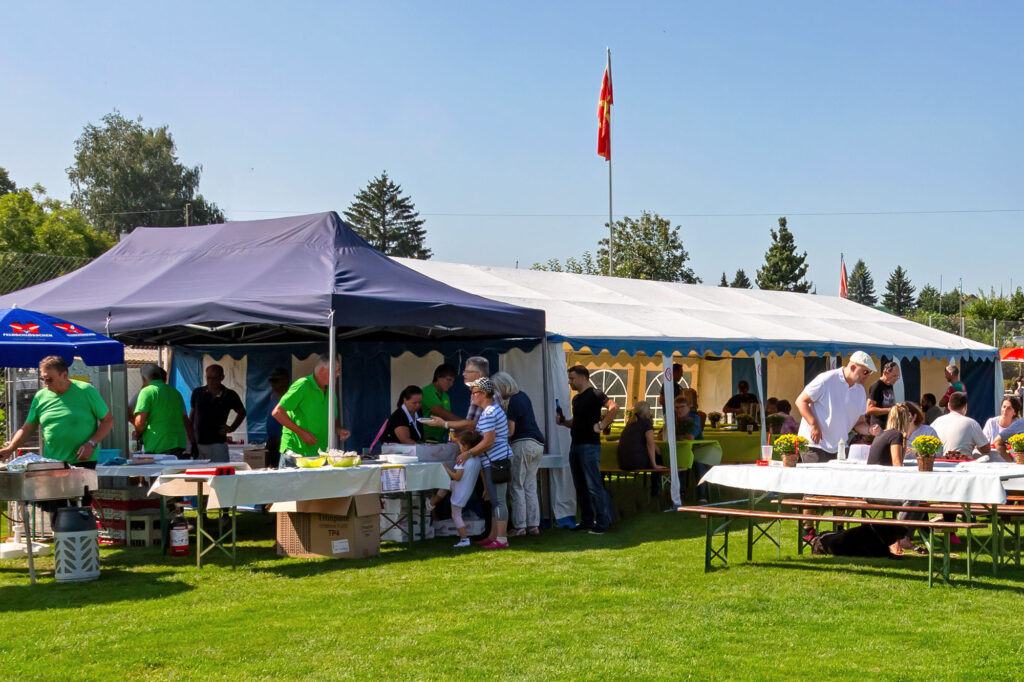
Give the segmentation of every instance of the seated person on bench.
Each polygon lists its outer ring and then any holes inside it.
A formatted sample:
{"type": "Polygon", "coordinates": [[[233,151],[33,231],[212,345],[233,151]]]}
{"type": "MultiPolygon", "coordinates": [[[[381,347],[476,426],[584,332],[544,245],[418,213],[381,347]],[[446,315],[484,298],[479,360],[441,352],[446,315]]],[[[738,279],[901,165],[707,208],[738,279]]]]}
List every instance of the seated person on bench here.
{"type": "MultiPolygon", "coordinates": [[[[895,467],[902,467],[908,437],[916,428],[914,413],[905,403],[898,403],[891,408],[886,423],[886,429],[875,437],[870,449],[867,463],[895,467]]],[[[903,554],[903,550],[912,550],[917,549],[911,540],[912,530],[899,527],[875,528],[876,533],[886,541],[892,554],[898,556],[903,554]]],[[[903,511],[899,516],[900,520],[912,519],[919,520],[925,518],[923,514],[903,511]]],[[[872,500],[873,502],[899,504],[901,503],[884,500],[872,500]]],[[[901,502],[905,506],[915,506],[917,502],[901,502]]]]}
{"type": "MultiPolygon", "coordinates": [[[[633,407],[633,414],[622,431],[617,447],[617,456],[618,466],[624,470],[650,469],[663,470],[668,469],[662,465],[662,458],[655,443],[651,408],[646,401],[638,401],[633,407]]],[[[655,474],[652,478],[652,496],[656,496],[660,488],[660,474],[655,474]]]]}

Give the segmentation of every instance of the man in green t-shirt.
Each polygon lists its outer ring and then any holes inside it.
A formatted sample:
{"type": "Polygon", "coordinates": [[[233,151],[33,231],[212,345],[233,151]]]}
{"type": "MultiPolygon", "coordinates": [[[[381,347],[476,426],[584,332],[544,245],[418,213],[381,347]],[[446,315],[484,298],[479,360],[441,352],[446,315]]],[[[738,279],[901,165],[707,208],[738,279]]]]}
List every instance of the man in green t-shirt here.
{"type": "MultiPolygon", "coordinates": [[[[280,469],[294,466],[294,455],[311,456],[328,449],[329,422],[328,413],[329,356],[325,354],[319,357],[312,374],[296,380],[273,409],[272,416],[282,424],[280,469]]],[[[334,427],[341,443],[351,435],[349,431],[342,428],[338,419],[338,406],[335,402],[334,427]]],[[[335,365],[335,377],[340,376],[340,358],[335,365]]]]}
{"type": "Polygon", "coordinates": [[[134,417],[134,424],[137,432],[141,434],[145,452],[156,454],[172,454],[181,456],[185,451],[189,441],[195,442],[191,420],[188,417],[181,394],[175,389],[166,384],[166,374],[163,369],[153,363],[148,363],[139,368],[143,381],[143,387],[138,396],[134,417]]]}
{"type": "Polygon", "coordinates": [[[85,382],[69,379],[67,362],[57,356],[50,356],[41,360],[39,372],[44,388],[37,392],[33,398],[25,423],[0,450],[0,459],[6,459],[41,426],[43,441],[42,454],[47,458],[70,462],[90,468],[95,468],[96,450],[100,441],[109,433],[113,425],[113,417],[96,388],[85,382]]]}
{"type": "MultiPolygon", "coordinates": [[[[438,366],[434,372],[432,383],[423,387],[423,399],[420,412],[423,417],[436,416],[446,421],[454,421],[461,418],[451,412],[451,401],[448,392],[451,388],[458,374],[457,368],[450,364],[445,363],[438,366]]],[[[448,441],[448,431],[444,428],[438,427],[424,426],[425,439],[429,442],[443,443],[448,441]]]]}

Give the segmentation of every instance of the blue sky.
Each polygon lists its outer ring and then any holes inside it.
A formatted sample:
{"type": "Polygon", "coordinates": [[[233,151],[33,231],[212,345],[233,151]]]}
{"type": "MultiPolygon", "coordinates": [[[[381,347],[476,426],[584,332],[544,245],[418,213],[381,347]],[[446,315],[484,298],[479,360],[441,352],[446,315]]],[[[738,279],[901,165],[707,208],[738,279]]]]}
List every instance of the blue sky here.
{"type": "Polygon", "coordinates": [[[1022,86],[1024,5],[1012,2],[778,2],[773,3],[423,2],[19,3],[5,9],[5,39],[0,44],[5,97],[0,112],[0,162],[20,186],[42,183],[54,197],[69,197],[68,168],[80,130],[115,108],[152,126],[169,124],[184,164],[203,164],[202,192],[236,220],[345,209],[356,192],[384,169],[405,188],[427,222],[428,244],[439,260],[511,266],[595,251],[607,214],[607,165],[596,153],[596,107],[607,45],[612,49],[615,98],[613,135],[615,217],[654,210],[678,224],[694,270],[709,284],[743,266],[753,280],[779,216],[786,214],[820,294],[837,293],[839,254],[866,260],[879,290],[897,263],[907,269],[915,285],[963,280],[966,291],[1024,285],[1021,267],[1024,173],[1022,86]]]}

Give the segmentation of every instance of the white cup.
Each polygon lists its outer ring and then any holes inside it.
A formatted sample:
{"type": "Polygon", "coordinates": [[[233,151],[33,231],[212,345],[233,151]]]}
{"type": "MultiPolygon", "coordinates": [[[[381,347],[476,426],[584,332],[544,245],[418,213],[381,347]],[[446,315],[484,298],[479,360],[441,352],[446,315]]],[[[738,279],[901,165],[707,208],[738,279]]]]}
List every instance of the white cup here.
{"type": "Polygon", "coordinates": [[[772,460],[773,452],[773,445],[765,445],[761,447],[761,460],[766,461],[772,460]]]}

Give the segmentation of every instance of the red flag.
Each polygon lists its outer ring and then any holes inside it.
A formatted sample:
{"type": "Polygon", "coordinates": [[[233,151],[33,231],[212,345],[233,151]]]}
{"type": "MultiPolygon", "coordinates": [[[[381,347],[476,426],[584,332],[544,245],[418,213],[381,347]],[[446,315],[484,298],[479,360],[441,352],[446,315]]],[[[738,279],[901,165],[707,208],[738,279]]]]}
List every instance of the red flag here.
{"type": "Polygon", "coordinates": [[[848,298],[847,280],[848,280],[844,261],[841,256],[841,266],[840,285],[839,296],[843,298],[848,298]]]}
{"type": "Polygon", "coordinates": [[[611,107],[613,100],[612,84],[609,58],[609,62],[604,73],[601,89],[598,111],[598,122],[599,120],[597,151],[599,155],[610,161],[611,153],[610,125],[611,115],[611,107]]]}

